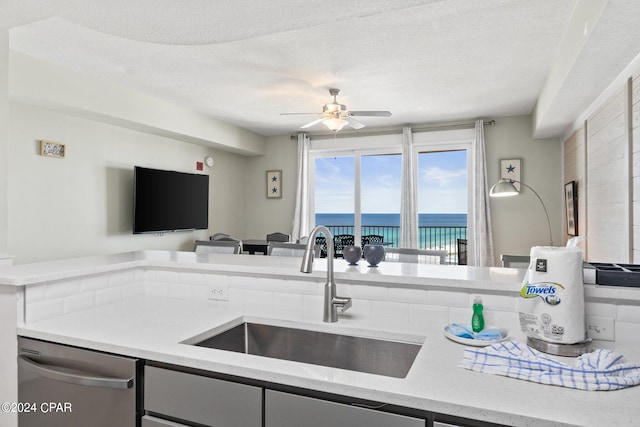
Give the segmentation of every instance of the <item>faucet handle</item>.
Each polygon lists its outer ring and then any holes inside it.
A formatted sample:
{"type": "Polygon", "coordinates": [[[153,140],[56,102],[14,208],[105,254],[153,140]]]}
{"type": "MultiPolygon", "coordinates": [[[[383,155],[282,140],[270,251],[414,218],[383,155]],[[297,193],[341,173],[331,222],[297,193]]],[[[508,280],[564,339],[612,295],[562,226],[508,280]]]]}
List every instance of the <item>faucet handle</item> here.
{"type": "Polygon", "coordinates": [[[335,307],[340,308],[342,312],[343,312],[349,309],[352,305],[352,299],[353,298],[337,296],[333,298],[332,303],[335,307]]]}

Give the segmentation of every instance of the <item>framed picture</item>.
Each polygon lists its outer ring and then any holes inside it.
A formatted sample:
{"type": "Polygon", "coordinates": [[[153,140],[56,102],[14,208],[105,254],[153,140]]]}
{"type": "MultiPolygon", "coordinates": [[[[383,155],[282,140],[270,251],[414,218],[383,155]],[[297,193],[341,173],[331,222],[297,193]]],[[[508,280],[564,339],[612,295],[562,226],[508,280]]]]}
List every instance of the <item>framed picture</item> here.
{"type": "Polygon", "coordinates": [[[577,236],[578,224],[577,192],[577,186],[575,180],[565,184],[565,192],[566,214],[567,234],[573,236],[577,236]]]}
{"type": "Polygon", "coordinates": [[[58,143],[49,141],[41,140],[40,143],[40,155],[44,156],[60,158],[65,158],[66,153],[66,149],[65,144],[58,143]]]}
{"type": "Polygon", "coordinates": [[[518,192],[520,191],[521,171],[521,159],[505,159],[500,161],[500,173],[499,175],[501,179],[509,179],[514,185],[518,192]]]}
{"type": "Polygon", "coordinates": [[[266,172],[266,180],[267,198],[282,198],[282,170],[272,170],[266,172]]]}

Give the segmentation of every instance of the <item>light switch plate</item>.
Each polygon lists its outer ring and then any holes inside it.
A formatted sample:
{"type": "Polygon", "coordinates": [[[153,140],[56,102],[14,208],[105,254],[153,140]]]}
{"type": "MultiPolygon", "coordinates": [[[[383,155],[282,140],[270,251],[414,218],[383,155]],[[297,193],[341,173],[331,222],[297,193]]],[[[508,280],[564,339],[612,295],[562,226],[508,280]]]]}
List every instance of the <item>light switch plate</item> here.
{"type": "Polygon", "coordinates": [[[597,316],[586,316],[587,336],[596,340],[611,341],[615,341],[615,322],[613,317],[597,316]]]}

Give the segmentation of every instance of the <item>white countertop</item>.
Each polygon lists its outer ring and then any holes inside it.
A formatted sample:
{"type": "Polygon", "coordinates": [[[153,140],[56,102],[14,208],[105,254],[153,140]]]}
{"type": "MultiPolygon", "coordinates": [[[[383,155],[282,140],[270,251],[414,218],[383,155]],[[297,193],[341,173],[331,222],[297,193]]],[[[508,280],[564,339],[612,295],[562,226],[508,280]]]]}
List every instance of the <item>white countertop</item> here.
{"type": "MultiPolygon", "coordinates": [[[[303,316],[283,316],[278,319],[297,323],[302,322],[327,331],[367,330],[366,336],[387,336],[394,333],[424,337],[424,343],[406,379],[400,379],[204,348],[179,343],[184,340],[244,316],[266,319],[270,317],[258,312],[243,312],[217,307],[207,301],[189,301],[146,296],[30,324],[17,330],[21,335],[151,360],[292,386],[333,393],[469,418],[511,425],[578,425],[582,426],[635,425],[640,417],[640,387],[608,392],[589,392],[539,384],[469,371],[458,367],[464,347],[445,338],[442,332],[443,325],[402,325],[402,331],[397,325],[377,324],[373,320],[364,323],[356,319],[341,319],[336,325],[320,322],[320,313],[307,313],[303,316]]],[[[631,360],[640,360],[640,349],[632,346],[617,346],[616,350],[631,360]]]]}
{"type": "MultiPolygon", "coordinates": [[[[424,343],[407,377],[400,379],[191,346],[179,342],[245,316],[269,319],[271,315],[252,309],[225,308],[210,301],[173,299],[146,295],[36,322],[17,327],[20,335],[263,381],[338,394],[479,420],[517,426],[571,425],[575,426],[636,425],[640,417],[640,387],[608,392],[589,392],[539,384],[469,371],[458,367],[465,347],[444,338],[442,324],[435,322],[395,324],[369,317],[365,321],[355,316],[343,318],[336,324],[322,323],[321,312],[279,315],[277,321],[306,323],[326,331],[367,330],[366,336],[393,337],[406,334],[424,337],[424,343]]],[[[326,260],[316,260],[312,275],[299,273],[299,259],[293,258],[243,255],[213,255],[182,252],[142,251],[128,253],[0,268],[0,285],[19,287],[62,279],[136,268],[149,268],[273,277],[313,278],[317,281],[326,275],[326,260]]],[[[472,289],[511,294],[518,292],[524,270],[393,263],[382,263],[378,268],[369,268],[364,261],[353,267],[342,261],[335,264],[336,279],[340,282],[379,284],[398,283],[405,287],[422,286],[472,289]]],[[[600,298],[628,298],[639,300],[638,289],[590,286],[585,286],[585,295],[600,298]]],[[[630,361],[640,361],[640,346],[597,343],[620,352],[630,361]]]]}

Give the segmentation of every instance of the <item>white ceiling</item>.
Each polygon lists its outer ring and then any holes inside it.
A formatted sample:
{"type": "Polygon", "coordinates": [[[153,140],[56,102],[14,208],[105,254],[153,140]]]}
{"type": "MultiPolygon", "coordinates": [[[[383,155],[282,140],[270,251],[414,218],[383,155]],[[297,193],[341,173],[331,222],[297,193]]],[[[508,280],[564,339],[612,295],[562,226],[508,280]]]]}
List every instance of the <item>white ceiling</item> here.
{"type": "MultiPolygon", "coordinates": [[[[280,116],[282,112],[321,112],[322,105],[330,101],[329,86],[342,89],[339,101],[353,110],[390,110],[392,118],[361,117],[368,128],[506,116],[531,113],[544,84],[577,0],[351,0],[342,2],[309,0],[134,0],[0,0],[0,31],[10,29],[10,45],[13,50],[101,78],[192,109],[264,135],[276,135],[296,132],[301,125],[313,120],[315,116],[280,116]]],[[[640,51],[640,0],[610,0],[598,23],[570,72],[572,82],[562,85],[537,131],[545,136],[559,136],[640,51]]],[[[309,131],[323,131],[322,124],[309,131]]]]}

